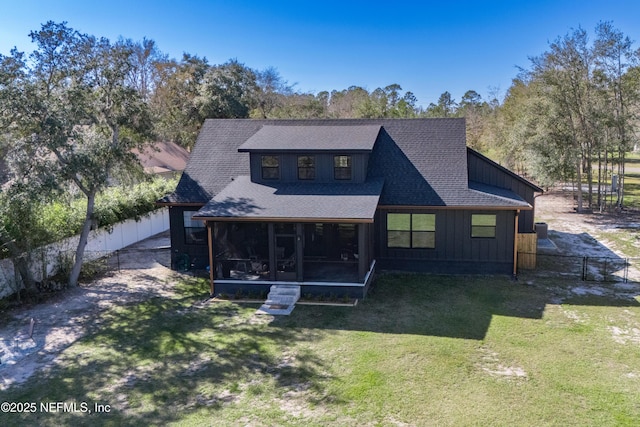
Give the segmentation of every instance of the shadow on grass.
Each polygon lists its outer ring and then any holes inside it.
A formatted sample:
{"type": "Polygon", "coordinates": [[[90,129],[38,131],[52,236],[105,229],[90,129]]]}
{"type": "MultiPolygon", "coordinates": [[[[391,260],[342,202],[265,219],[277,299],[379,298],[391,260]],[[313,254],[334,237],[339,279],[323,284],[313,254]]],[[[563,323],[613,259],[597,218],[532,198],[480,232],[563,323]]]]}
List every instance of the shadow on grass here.
{"type": "MultiPolygon", "coordinates": [[[[12,401],[61,402],[86,402],[110,405],[110,413],[51,413],[17,414],[2,425],[163,425],[180,422],[186,414],[202,411],[212,425],[216,423],[216,413],[245,395],[266,400],[285,397],[288,391],[313,390],[305,398],[311,404],[319,404],[325,399],[340,404],[346,403],[327,389],[334,375],[320,356],[297,344],[330,338],[331,331],[344,330],[389,334],[409,334],[477,340],[484,340],[494,315],[540,320],[553,294],[547,286],[528,286],[501,276],[434,276],[419,274],[383,274],[378,277],[368,297],[355,307],[297,306],[290,317],[278,317],[270,323],[256,322],[253,314],[258,306],[242,306],[229,303],[200,303],[206,292],[206,281],[183,284],[174,298],[152,297],[143,302],[115,308],[100,315],[87,335],[61,355],[55,369],[42,372],[5,398],[12,401]],[[298,352],[293,360],[288,353],[293,342],[298,352]]],[[[579,301],[591,305],[614,305],[604,297],[590,296],[579,301]]]]}
{"type": "MultiPolygon", "coordinates": [[[[557,303],[557,290],[543,283],[539,286],[526,285],[524,280],[514,281],[506,276],[445,276],[409,274],[384,274],[377,278],[375,285],[368,297],[354,308],[298,306],[289,317],[276,318],[271,325],[286,328],[300,328],[332,330],[350,330],[394,334],[413,334],[479,340],[484,340],[494,315],[540,320],[548,303],[557,303]]],[[[592,295],[582,298],[577,294],[569,300],[573,304],[584,303],[590,305],[629,307],[640,306],[637,301],[604,295],[592,295]]],[[[554,283],[561,281],[556,278],[554,283]]]]}
{"type": "Polygon", "coordinates": [[[305,306],[297,307],[289,318],[277,318],[271,325],[292,327],[367,331],[379,333],[428,335],[457,338],[483,340],[494,315],[514,316],[528,318],[541,318],[546,297],[539,289],[519,285],[507,278],[500,276],[481,277],[384,274],[378,277],[368,297],[353,309],[305,306]]]}
{"type": "Polygon", "coordinates": [[[94,403],[110,405],[110,413],[54,413],[20,414],[3,425],[163,425],[181,420],[184,409],[195,411],[204,408],[213,412],[234,401],[241,393],[260,394],[263,383],[284,393],[302,385],[323,395],[327,375],[321,359],[312,354],[297,354],[294,364],[282,359],[288,343],[315,339],[316,335],[294,329],[271,327],[267,324],[249,322],[256,307],[243,307],[229,303],[199,303],[203,295],[185,292],[177,298],[152,297],[146,301],[109,310],[96,319],[89,333],[60,356],[58,366],[49,372],[42,372],[14,392],[11,401],[88,402],[91,410],[94,403]],[[250,388],[241,387],[248,382],[250,388]]]}

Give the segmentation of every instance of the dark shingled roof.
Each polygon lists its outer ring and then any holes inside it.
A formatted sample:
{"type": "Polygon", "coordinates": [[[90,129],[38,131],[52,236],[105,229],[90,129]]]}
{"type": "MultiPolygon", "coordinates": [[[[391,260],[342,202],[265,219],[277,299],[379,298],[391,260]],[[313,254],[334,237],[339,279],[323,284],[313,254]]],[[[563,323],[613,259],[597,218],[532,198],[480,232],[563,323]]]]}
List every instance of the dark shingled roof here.
{"type": "Polygon", "coordinates": [[[328,219],[362,221],[373,221],[383,183],[382,179],[374,179],[368,182],[359,184],[351,183],[280,183],[265,185],[251,182],[249,176],[240,176],[228,185],[202,208],[195,217],[200,218],[267,218],[311,220],[318,219],[328,219]]]}
{"type": "Polygon", "coordinates": [[[240,146],[238,151],[277,151],[292,150],[315,151],[338,151],[342,150],[355,151],[368,151],[372,150],[381,127],[380,125],[355,125],[347,127],[341,126],[291,126],[265,125],[240,146]]]}
{"type": "MultiPolygon", "coordinates": [[[[260,132],[283,132],[283,128],[290,127],[288,142],[293,145],[292,135],[305,134],[304,128],[337,133],[342,130],[347,134],[369,134],[378,128],[377,138],[369,159],[367,182],[375,178],[384,179],[384,184],[379,200],[380,205],[478,207],[526,208],[530,205],[513,193],[495,187],[475,185],[471,188],[468,182],[467,155],[464,118],[442,119],[334,119],[288,120],[212,119],[205,121],[189,161],[175,192],[159,202],[168,204],[179,203],[200,204],[204,205],[221,192],[237,177],[250,174],[249,153],[237,150],[260,132]]],[[[239,180],[238,184],[231,185],[228,191],[233,190],[234,197],[240,195],[236,186],[245,181],[239,180]]],[[[256,136],[255,143],[261,148],[265,143],[262,136],[256,136]]],[[[306,187],[310,183],[301,183],[296,188],[306,187]]]]}

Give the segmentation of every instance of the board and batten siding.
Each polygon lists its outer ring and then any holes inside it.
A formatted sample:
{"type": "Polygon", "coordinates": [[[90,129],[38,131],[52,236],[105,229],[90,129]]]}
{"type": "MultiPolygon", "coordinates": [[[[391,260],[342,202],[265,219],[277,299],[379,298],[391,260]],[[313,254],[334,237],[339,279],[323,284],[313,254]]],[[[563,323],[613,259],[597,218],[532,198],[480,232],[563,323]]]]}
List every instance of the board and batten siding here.
{"type": "Polygon", "coordinates": [[[298,156],[305,156],[309,155],[315,157],[315,180],[305,180],[302,182],[345,182],[360,183],[366,181],[366,176],[368,164],[368,154],[364,153],[352,153],[344,152],[328,153],[322,152],[268,153],[252,152],[250,155],[251,179],[252,182],[267,184],[277,182],[298,182],[298,167],[297,162],[298,156]],[[334,181],[334,155],[347,155],[351,156],[352,162],[352,181],[334,181]],[[262,179],[261,157],[264,155],[279,156],[280,180],[274,180],[271,179],[267,180],[262,179]]]}
{"type": "Polygon", "coordinates": [[[183,213],[187,211],[197,212],[201,206],[169,206],[169,212],[171,247],[171,269],[177,269],[179,260],[184,254],[188,255],[190,263],[197,268],[204,268],[209,264],[208,257],[208,244],[189,244],[186,242],[184,225],[184,217],[183,213]]]}
{"type": "Polygon", "coordinates": [[[425,209],[379,209],[376,218],[376,237],[377,256],[382,268],[392,270],[403,270],[439,273],[511,273],[513,268],[514,230],[515,211],[496,211],[439,209],[433,210],[425,209]],[[387,248],[387,213],[431,213],[436,215],[435,249],[387,248]],[[496,215],[496,238],[471,238],[471,218],[473,214],[487,214],[496,215]]]}
{"type": "MultiPolygon", "coordinates": [[[[535,206],[535,192],[533,187],[520,178],[515,175],[510,173],[491,163],[473,151],[468,151],[468,177],[469,181],[476,182],[509,190],[517,194],[532,206],[535,206]]],[[[534,232],[534,220],[535,212],[532,208],[531,210],[521,210],[519,218],[519,231],[522,233],[534,232]]]]}

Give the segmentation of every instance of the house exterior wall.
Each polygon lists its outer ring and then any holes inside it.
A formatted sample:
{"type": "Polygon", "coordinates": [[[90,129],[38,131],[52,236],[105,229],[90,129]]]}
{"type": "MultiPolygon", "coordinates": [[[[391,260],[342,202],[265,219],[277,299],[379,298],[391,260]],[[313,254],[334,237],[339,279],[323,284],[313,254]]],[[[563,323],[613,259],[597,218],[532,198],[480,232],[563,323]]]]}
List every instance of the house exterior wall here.
{"type": "Polygon", "coordinates": [[[425,208],[409,209],[390,209],[379,209],[376,215],[376,258],[381,269],[414,271],[449,274],[459,274],[473,273],[490,274],[495,273],[510,274],[513,269],[515,222],[515,211],[455,210],[451,209],[429,210],[425,208]],[[435,248],[429,249],[391,248],[387,246],[387,213],[431,213],[436,215],[435,248]],[[496,215],[496,232],[493,238],[471,237],[471,219],[473,214],[485,214],[496,215]]]}
{"type": "MultiPolygon", "coordinates": [[[[504,171],[471,152],[468,152],[468,170],[469,180],[480,183],[510,190],[517,194],[532,206],[534,206],[535,200],[535,193],[532,187],[513,175],[504,171]]],[[[519,217],[519,232],[524,233],[534,232],[534,222],[535,210],[522,210],[519,217]]]]}
{"type": "Polygon", "coordinates": [[[169,212],[171,247],[171,269],[178,270],[185,254],[188,256],[189,262],[194,268],[203,269],[208,265],[208,245],[205,240],[204,244],[188,244],[185,236],[184,217],[184,212],[189,211],[195,212],[202,206],[169,206],[169,212]]]}
{"type": "Polygon", "coordinates": [[[360,183],[365,181],[367,172],[368,162],[368,154],[362,153],[350,153],[346,152],[326,153],[295,152],[295,153],[271,153],[251,152],[250,156],[251,178],[252,182],[268,184],[276,180],[262,180],[261,155],[277,155],[280,159],[279,170],[280,168],[280,182],[298,182],[298,169],[297,162],[298,156],[307,155],[311,155],[315,157],[315,180],[305,180],[302,182],[343,182],[360,183]],[[352,160],[352,179],[349,181],[338,181],[334,180],[334,155],[350,155],[352,160]]]}

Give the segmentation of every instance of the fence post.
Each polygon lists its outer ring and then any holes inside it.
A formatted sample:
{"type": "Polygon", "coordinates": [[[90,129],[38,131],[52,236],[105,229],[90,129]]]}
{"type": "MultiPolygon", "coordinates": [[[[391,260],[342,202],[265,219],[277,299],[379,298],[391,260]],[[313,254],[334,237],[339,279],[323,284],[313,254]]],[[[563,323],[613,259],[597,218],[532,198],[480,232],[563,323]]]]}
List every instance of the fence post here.
{"type": "Polygon", "coordinates": [[[629,282],[628,281],[629,263],[630,259],[629,258],[625,258],[625,264],[623,281],[625,283],[629,282]]]}

